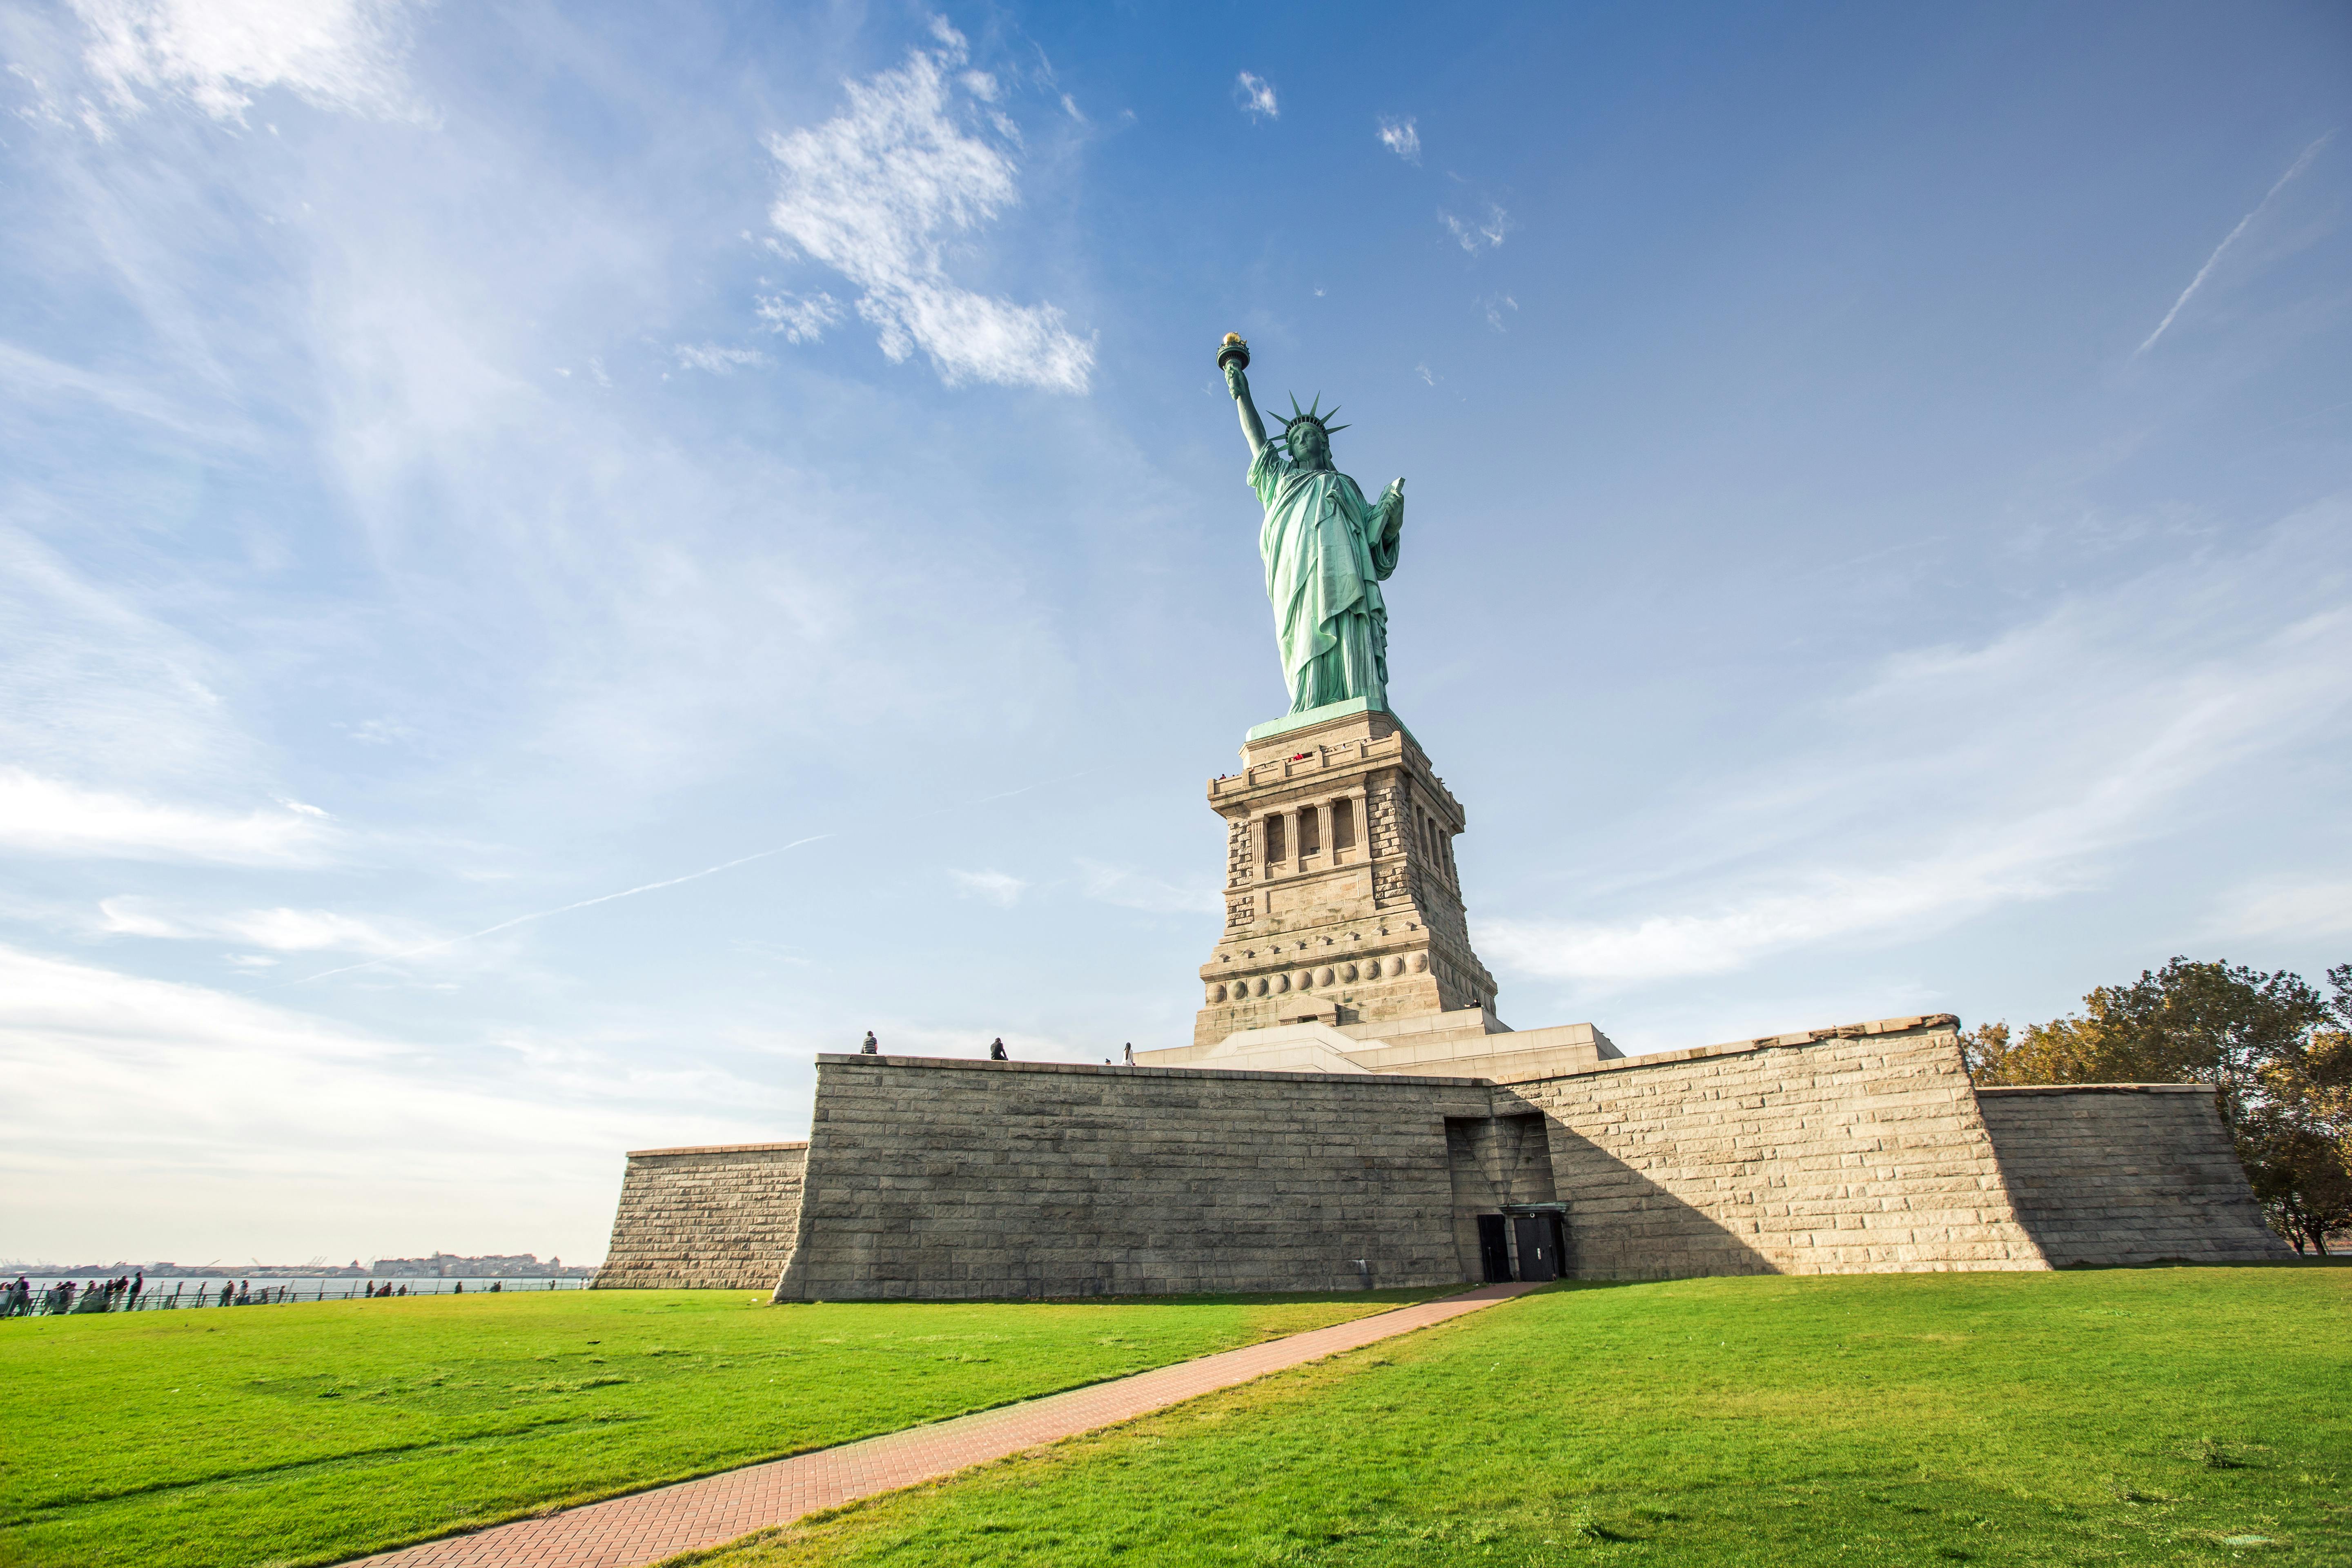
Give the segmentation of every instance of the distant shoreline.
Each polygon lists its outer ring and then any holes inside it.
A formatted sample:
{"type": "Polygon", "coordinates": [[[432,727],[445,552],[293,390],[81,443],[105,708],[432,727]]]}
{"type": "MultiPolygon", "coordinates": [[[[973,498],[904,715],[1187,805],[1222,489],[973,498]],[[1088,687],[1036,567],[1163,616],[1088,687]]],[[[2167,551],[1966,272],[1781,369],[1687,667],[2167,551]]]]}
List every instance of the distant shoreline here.
{"type": "Polygon", "coordinates": [[[109,1279],[142,1273],[149,1280],[176,1279],[590,1279],[601,1266],[503,1268],[454,1261],[438,1269],[409,1263],[382,1267],[327,1268],[291,1265],[189,1266],[169,1263],[145,1264],[122,1260],[71,1266],[13,1261],[0,1262],[0,1276],[12,1279],[21,1275],[30,1279],[109,1279]]]}

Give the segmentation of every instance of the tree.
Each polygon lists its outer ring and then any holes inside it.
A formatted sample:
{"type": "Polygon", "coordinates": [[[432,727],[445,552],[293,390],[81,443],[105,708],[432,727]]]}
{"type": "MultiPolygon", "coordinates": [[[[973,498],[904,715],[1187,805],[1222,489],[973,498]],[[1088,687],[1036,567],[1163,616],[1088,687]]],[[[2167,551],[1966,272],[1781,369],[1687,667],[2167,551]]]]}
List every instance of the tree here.
{"type": "Polygon", "coordinates": [[[2265,1067],[2263,1077],[2263,1097],[2249,1121],[2248,1172],[2274,1224],[2301,1252],[2306,1244],[2325,1256],[2327,1236],[2352,1226],[2352,963],[2327,972],[2335,994],[2323,1006],[2323,1021],[2294,1047],[2265,1067]]]}
{"type": "Polygon", "coordinates": [[[2179,958],[2127,984],[2098,987],[2084,996],[2084,1012],[2012,1033],[2006,1022],[1979,1026],[1963,1037],[1963,1051],[1974,1082],[1985,1086],[2049,1083],[2183,1082],[2211,1084],[2252,1184],[2274,1228],[2297,1247],[2325,1248],[2325,1236],[2352,1222],[2352,963],[2327,972],[2335,995],[2325,999],[2298,974],[2179,958]]]}
{"type": "Polygon", "coordinates": [[[2284,1117],[2274,1123],[2260,1116],[2240,1144],[2252,1188],[2272,1225],[2300,1252],[2309,1249],[2326,1256],[2328,1236],[2352,1224],[2352,1171],[2347,1171],[2342,1146],[2284,1117]]]}

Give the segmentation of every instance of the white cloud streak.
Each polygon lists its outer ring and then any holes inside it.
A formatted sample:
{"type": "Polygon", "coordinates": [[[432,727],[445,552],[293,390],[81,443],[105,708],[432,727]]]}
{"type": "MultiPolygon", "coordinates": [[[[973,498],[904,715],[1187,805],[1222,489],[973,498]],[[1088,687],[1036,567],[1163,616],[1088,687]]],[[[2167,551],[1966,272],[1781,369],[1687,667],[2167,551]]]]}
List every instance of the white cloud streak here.
{"type": "Polygon", "coordinates": [[[1512,225],[1508,213],[1498,205],[1489,204],[1486,215],[1483,219],[1464,220],[1442,209],[1438,215],[1443,224],[1465,250],[1473,253],[1497,248],[1502,245],[1512,225]]]}
{"type": "Polygon", "coordinates": [[[2189,282],[2151,333],[2135,351],[2134,358],[2150,350],[2169,328],[2193,296],[2200,289],[2230,247],[2239,238],[2288,184],[2302,173],[2335,132],[2329,132],[2310,143],[2261,199],[2231,230],[2189,282]]]}
{"type": "Polygon", "coordinates": [[[1029,885],[1024,879],[995,870],[971,871],[951,868],[948,875],[963,894],[1009,908],[1017,902],[1029,885]]]}
{"type": "MultiPolygon", "coordinates": [[[[2280,625],[2248,609],[2277,599],[2279,580],[2308,569],[2293,541],[2249,558],[2171,567],[2103,595],[2074,599],[1979,647],[1927,648],[1897,655],[1830,720],[1854,733],[1776,763],[1751,758],[1748,773],[1775,781],[1767,796],[1722,798],[1704,832],[1724,843],[1726,860],[1753,860],[1762,821],[1811,818],[1773,870],[1725,877],[1726,891],[1703,907],[1591,921],[1487,920],[1479,937],[1493,960],[1527,973],[1605,990],[1653,981],[1739,971],[1777,954],[1833,942],[1864,946],[1920,937],[1993,910],[2101,886],[2116,852],[2173,830],[2200,797],[2236,770],[2327,735],[2352,706],[2352,609],[2322,607],[2280,625]],[[1854,855],[1863,825],[1906,820],[1916,825],[1870,858],[1854,855]]],[[[2242,926],[2311,919],[2317,895],[2302,889],[2249,902],[2235,917],[2242,926]]],[[[2313,524],[2341,527],[2343,508],[2331,505],[2313,524]]]]}
{"type": "Polygon", "coordinates": [[[1087,898],[1109,904],[1156,913],[1223,913],[1223,900],[1215,887],[1208,885],[1182,886],[1124,867],[1081,858],[1082,889],[1087,898]]]}
{"type": "Polygon", "coordinates": [[[1239,108],[1253,119],[1277,119],[1280,111],[1276,89],[1270,82],[1244,69],[1238,74],[1235,84],[1235,100],[1239,108]]]}
{"type": "Polygon", "coordinates": [[[253,449],[253,434],[232,417],[225,420],[215,413],[198,414],[138,383],[58,362],[11,343],[0,342],[0,394],[50,408],[83,402],[163,430],[197,438],[216,448],[239,452],[253,449]]]}
{"type": "Polygon", "coordinates": [[[844,309],[828,292],[804,296],[784,293],[757,299],[756,314],[768,330],[782,335],[786,342],[796,344],[819,342],[826,331],[843,321],[844,309]]]}
{"type": "Polygon", "coordinates": [[[710,1069],[637,1069],[523,1037],[471,1039],[456,1047],[388,1038],[206,987],[151,979],[0,946],[0,1175],[10,1194],[9,1250],[57,1254],[106,1247],[110,1255],[200,1262],[215,1256],[385,1255],[429,1249],[561,1251],[575,1263],[599,1257],[621,1150],[658,1138],[717,1143],[774,1134],[760,1119],[765,1089],[710,1069]]]}
{"type": "Polygon", "coordinates": [[[722,375],[730,374],[737,369],[764,367],[771,363],[767,355],[756,350],[727,347],[710,343],[698,345],[677,344],[674,351],[679,366],[722,375]]]}
{"type": "MultiPolygon", "coordinates": [[[[992,116],[996,142],[966,127],[952,97],[947,72],[962,58],[959,37],[940,52],[915,50],[903,67],[844,85],[850,104],[844,113],[815,127],[770,138],[768,145],[782,172],[770,222],[809,258],[837,272],[863,290],[854,308],[873,327],[885,355],[897,363],[921,350],[949,386],[973,381],[1083,395],[1089,385],[1095,346],[1066,330],[1062,310],[1049,303],[1024,306],[962,288],[948,275],[944,248],[951,237],[970,234],[1018,201],[1017,165],[1000,142],[1010,142],[1011,122],[992,116]]],[[[767,319],[788,335],[830,323],[827,314],[803,310],[767,319]]]]}
{"type": "MultiPolygon", "coordinates": [[[[236,684],[233,661],[142,607],[137,585],[102,586],[29,533],[0,524],[0,757],[21,772],[54,780],[103,778],[118,795],[213,795],[221,799],[254,793],[255,748],[239,733],[224,690],[236,684]]],[[[40,517],[31,497],[20,490],[10,498],[23,511],[40,517]]],[[[43,814],[61,820],[77,813],[53,799],[43,814]]],[[[7,837],[11,824],[0,819],[0,840],[7,837]]]]}
{"type": "Polygon", "coordinates": [[[488,927],[426,943],[358,963],[321,972],[284,983],[292,986],[386,963],[419,957],[537,921],[688,882],[772,857],[833,836],[822,833],[687,874],[515,917],[488,927]]]}
{"type": "Polygon", "coordinates": [[[163,940],[226,942],[280,952],[342,951],[386,956],[415,949],[424,937],[413,928],[394,931],[371,921],[325,910],[281,908],[233,911],[174,911],[145,898],[124,896],[100,900],[101,930],[109,933],[163,940]]]}
{"type": "Polygon", "coordinates": [[[1790,892],[1752,895],[1706,913],[1652,916],[1628,923],[1497,921],[1485,922],[1480,940],[1495,961],[1534,975],[1606,987],[1738,971],[1774,952],[1800,949],[1833,939],[1883,941],[1958,922],[2000,904],[2056,894],[2073,884],[2050,873],[2047,845],[2019,841],[1975,854],[1960,852],[1866,875],[1817,870],[1790,892]]]}
{"type": "Polygon", "coordinates": [[[1382,116],[1378,121],[1377,135],[1381,143],[1407,163],[1417,165],[1421,163],[1422,145],[1413,117],[1406,117],[1401,120],[1382,116]]]}
{"type": "Polygon", "coordinates": [[[83,788],[17,768],[0,768],[0,847],[47,856],[194,862],[264,867],[314,865],[329,859],[333,833],[310,812],[254,810],[240,816],[83,788]]]}
{"type": "Polygon", "coordinates": [[[2271,879],[2233,889],[2219,902],[2207,922],[2207,931],[2217,940],[2336,937],[2352,932],[2352,879],[2271,879]]]}
{"type": "Polygon", "coordinates": [[[255,93],[282,88],[320,108],[383,118],[415,115],[401,65],[407,49],[408,9],[404,0],[72,0],[91,36],[86,55],[89,66],[118,106],[136,108],[142,93],[182,96],[215,119],[242,122],[255,93]]]}

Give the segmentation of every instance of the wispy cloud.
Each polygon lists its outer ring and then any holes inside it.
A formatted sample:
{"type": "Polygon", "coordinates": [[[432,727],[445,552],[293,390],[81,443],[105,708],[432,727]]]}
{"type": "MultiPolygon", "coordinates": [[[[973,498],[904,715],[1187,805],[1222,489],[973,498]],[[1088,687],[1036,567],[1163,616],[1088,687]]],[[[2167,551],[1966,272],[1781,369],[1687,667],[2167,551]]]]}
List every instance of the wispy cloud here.
{"type": "Polygon", "coordinates": [[[1017,902],[1029,885],[1024,879],[995,870],[971,871],[951,868],[948,875],[963,894],[1009,908],[1017,902]]]}
{"type": "MultiPolygon", "coordinates": [[[[256,785],[257,751],[239,731],[227,692],[238,684],[233,660],[149,610],[142,600],[159,596],[142,580],[103,584],[32,534],[0,523],[0,757],[22,772],[58,781],[105,779],[115,795],[239,800],[269,792],[256,785]]],[[[20,489],[10,499],[20,514],[40,518],[32,495],[20,489]]],[[[61,821],[76,810],[52,796],[43,816],[61,821]]]]}
{"type": "Polygon", "coordinates": [[[765,354],[757,350],[728,347],[711,343],[698,345],[677,344],[674,351],[680,368],[699,370],[719,374],[731,374],[736,369],[761,367],[771,363],[765,354]]]}
{"type": "MultiPolygon", "coordinates": [[[[963,60],[963,39],[943,26],[941,49],[912,51],[905,67],[845,84],[849,108],[821,125],[768,140],[782,175],[770,222],[806,256],[859,287],[856,313],[875,328],[886,356],[901,362],[919,348],[950,386],[970,380],[1083,395],[1089,385],[1095,347],[1066,329],[1062,310],[1047,302],[1025,307],[961,287],[948,274],[943,249],[950,237],[977,228],[1019,200],[1012,122],[996,114],[982,118],[960,112],[947,72],[963,60]]],[[[830,324],[823,313],[793,315],[783,315],[785,334],[830,324]]]]}
{"type": "Polygon", "coordinates": [[[788,293],[760,297],[755,304],[758,317],[768,329],[782,335],[792,344],[819,342],[826,331],[843,321],[844,308],[827,292],[803,296],[788,293]]]}
{"type": "Polygon", "coordinates": [[[1475,253],[1481,250],[1499,247],[1512,226],[1509,214],[1498,205],[1489,204],[1485,218],[1465,220],[1442,209],[1438,216],[1444,225],[1465,251],[1475,253]]]}
{"type": "Polygon", "coordinates": [[[821,834],[719,863],[696,871],[516,916],[478,930],[425,942],[353,964],[313,973],[285,984],[297,985],[386,963],[420,957],[541,920],[680,885],[770,858],[832,836],[821,834]]]}
{"type": "Polygon", "coordinates": [[[1244,69],[1238,74],[1235,84],[1235,101],[1240,109],[1254,119],[1275,119],[1280,116],[1276,90],[1270,82],[1244,69]]]}
{"type": "Polygon", "coordinates": [[[648,1069],[520,1036],[469,1038],[458,1047],[391,1038],[203,986],[161,981],[0,945],[0,1147],[12,1200],[12,1246],[70,1249],[89,1236],[125,1256],[200,1260],[221,1252],[305,1257],[335,1240],[370,1255],[431,1248],[560,1251],[575,1262],[598,1257],[617,1150],[661,1138],[719,1142],[771,1135],[764,1088],[704,1066],[648,1069]],[[257,1203],[254,1194],[299,1192],[302,1201],[257,1203]],[[103,1139],[107,1158],[91,1159],[92,1139],[103,1139]]]}
{"type": "Polygon", "coordinates": [[[108,933],[165,940],[223,942],[281,952],[340,951],[384,956],[414,949],[430,937],[409,922],[398,922],[399,929],[390,929],[377,921],[326,910],[281,908],[242,910],[196,911],[173,909],[151,899],[124,896],[101,900],[100,929],[108,933]]]}
{"type": "Polygon", "coordinates": [[[405,0],[71,0],[89,32],[87,63],[118,106],[136,108],[145,94],[182,96],[215,119],[241,121],[256,93],[282,87],[319,108],[387,117],[416,114],[404,72],[411,16],[405,0]]]}
{"type": "Polygon", "coordinates": [[[1421,162],[1422,145],[1413,116],[1400,120],[1383,116],[1378,121],[1377,133],[1380,142],[1409,163],[1417,164],[1421,162]]]}
{"type": "Polygon", "coordinates": [[[30,401],[42,400],[53,407],[69,407],[85,403],[173,433],[196,437],[218,450],[247,451],[255,446],[254,433],[232,414],[225,417],[220,410],[190,408],[140,383],[59,362],[12,343],[0,342],[0,392],[30,401]]]}
{"type": "MultiPolygon", "coordinates": [[[[2248,614],[2293,576],[2324,577],[2310,557],[2316,529],[2342,525],[2346,509],[2331,502],[2263,552],[2165,568],[2104,594],[2079,596],[1979,646],[1919,648],[1887,658],[1874,680],[1825,717],[1832,732],[1780,762],[1750,759],[1770,788],[1678,807],[1699,841],[1717,844],[1721,862],[1698,872],[1723,889],[1697,908],[1657,909],[1611,921],[1486,921],[1479,939],[1497,962],[1528,973],[1600,989],[1743,969],[1772,955],[1832,942],[1864,945],[1916,938],[2006,906],[2102,886],[2117,852],[2174,830],[2226,776],[2326,734],[2352,709],[2352,612],[2321,600],[2285,619],[2248,614]]],[[[2247,904],[2240,919],[2305,917],[2317,895],[2301,889],[2247,904]]],[[[1615,894],[1664,903],[1661,879],[1615,894]]]]}
{"type": "MultiPolygon", "coordinates": [[[[1737,971],[1771,954],[1832,940],[1889,941],[1958,923],[2001,903],[2047,897],[2077,886],[2049,863],[2052,845],[2035,835],[2035,841],[2015,841],[1893,867],[1871,875],[1822,870],[1805,875],[1800,888],[1736,899],[1706,912],[1650,916],[1629,922],[1552,922],[1505,920],[1484,922],[1480,940],[1495,961],[1528,973],[1602,988],[1737,971]]],[[[2067,845],[2070,858],[2087,846],[2067,845]]]]}
{"type": "Polygon", "coordinates": [[[2302,173],[2335,132],[2328,132],[2309,144],[2252,208],[2231,230],[2189,282],[2151,333],[2135,352],[2135,357],[2147,353],[2162,337],[2194,295],[2200,289],[2231,245],[2238,239],[2287,184],[2302,173]]]}
{"type": "Polygon", "coordinates": [[[2231,889],[2208,916],[2205,928],[2213,938],[2223,941],[2282,937],[2309,939],[2340,936],[2352,931],[2352,879],[2270,879],[2231,889]]]}
{"type": "Polygon", "coordinates": [[[337,721],[333,727],[355,742],[371,746],[391,745],[414,740],[419,735],[417,731],[393,719],[381,717],[357,722],[337,721]]]}
{"type": "Polygon", "coordinates": [[[1481,302],[1486,320],[1492,330],[1500,332],[1507,331],[1507,312],[1516,312],[1518,309],[1516,299],[1507,294],[1499,294],[1486,298],[1481,302]]]}
{"type": "Polygon", "coordinates": [[[50,856],[263,866],[312,865],[327,858],[333,830],[310,810],[257,810],[236,815],[84,788],[15,768],[0,768],[0,847],[50,856]]]}
{"type": "Polygon", "coordinates": [[[1084,896],[1098,901],[1151,912],[1180,913],[1222,913],[1224,901],[1213,885],[1179,885],[1129,868],[1083,858],[1079,861],[1084,896]]]}

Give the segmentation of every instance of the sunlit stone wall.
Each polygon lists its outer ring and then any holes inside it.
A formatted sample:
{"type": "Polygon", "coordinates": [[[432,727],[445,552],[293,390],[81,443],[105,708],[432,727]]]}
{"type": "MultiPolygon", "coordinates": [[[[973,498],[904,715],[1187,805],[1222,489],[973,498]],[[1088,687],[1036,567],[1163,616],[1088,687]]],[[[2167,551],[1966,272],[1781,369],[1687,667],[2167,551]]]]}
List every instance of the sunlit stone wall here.
{"type": "Polygon", "coordinates": [[[630,1152],[606,1260],[591,1288],[772,1288],[790,1252],[799,1218],[807,1145],[803,1142],[638,1151],[630,1152]]]}

